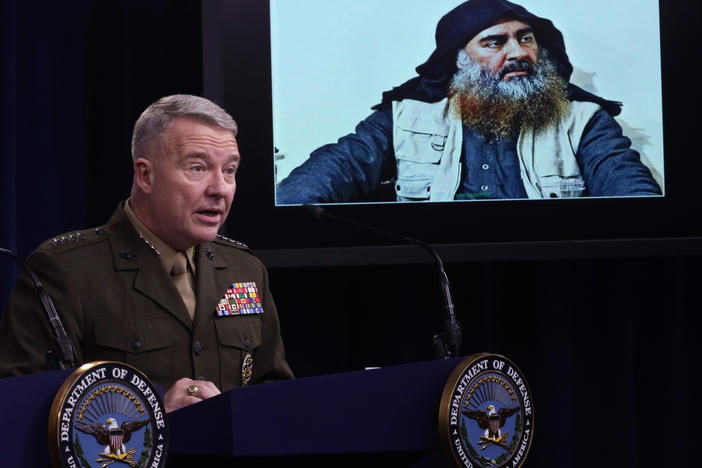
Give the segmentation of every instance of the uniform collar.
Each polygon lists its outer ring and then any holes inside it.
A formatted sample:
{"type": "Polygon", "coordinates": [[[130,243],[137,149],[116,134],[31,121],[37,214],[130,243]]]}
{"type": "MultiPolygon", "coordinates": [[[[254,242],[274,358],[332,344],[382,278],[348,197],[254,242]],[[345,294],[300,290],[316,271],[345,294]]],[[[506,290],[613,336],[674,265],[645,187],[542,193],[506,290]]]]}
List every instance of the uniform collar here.
{"type": "MultiPolygon", "coordinates": [[[[177,255],[179,252],[167,244],[145,227],[131,207],[129,198],[124,204],[124,211],[129,221],[140,236],[158,255],[163,265],[167,272],[171,271],[177,255]]],[[[190,247],[184,251],[187,260],[192,272],[196,273],[196,267],[194,255],[195,251],[194,247],[190,247]]]]}

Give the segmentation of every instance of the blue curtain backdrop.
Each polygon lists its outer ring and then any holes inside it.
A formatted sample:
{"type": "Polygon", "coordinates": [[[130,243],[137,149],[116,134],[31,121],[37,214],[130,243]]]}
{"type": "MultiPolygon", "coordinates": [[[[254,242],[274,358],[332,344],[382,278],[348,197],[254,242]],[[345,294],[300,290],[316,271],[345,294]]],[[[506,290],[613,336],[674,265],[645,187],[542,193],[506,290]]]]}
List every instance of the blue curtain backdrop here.
{"type": "MultiPolygon", "coordinates": [[[[2,0],[0,23],[2,38],[2,162],[0,215],[2,219],[0,246],[13,250],[24,258],[43,240],[66,231],[104,223],[118,202],[128,196],[131,183],[130,133],[133,123],[147,104],[164,95],[181,92],[198,94],[202,93],[200,21],[200,2],[179,2],[163,0],[137,1],[110,1],[84,0],[65,2],[38,0],[2,0]]],[[[0,260],[0,299],[3,305],[13,285],[16,269],[11,260],[4,257],[0,260]]]]}
{"type": "MultiPolygon", "coordinates": [[[[16,94],[16,1],[3,1],[0,7],[0,27],[2,71],[0,78],[0,102],[2,102],[2,113],[0,119],[0,150],[2,157],[2,163],[0,167],[0,215],[2,219],[0,223],[0,245],[12,249],[17,249],[15,222],[16,217],[15,202],[16,146],[15,132],[16,94]]],[[[4,303],[11,286],[11,280],[16,274],[15,265],[8,259],[1,259],[0,264],[0,297],[4,303]]]]}

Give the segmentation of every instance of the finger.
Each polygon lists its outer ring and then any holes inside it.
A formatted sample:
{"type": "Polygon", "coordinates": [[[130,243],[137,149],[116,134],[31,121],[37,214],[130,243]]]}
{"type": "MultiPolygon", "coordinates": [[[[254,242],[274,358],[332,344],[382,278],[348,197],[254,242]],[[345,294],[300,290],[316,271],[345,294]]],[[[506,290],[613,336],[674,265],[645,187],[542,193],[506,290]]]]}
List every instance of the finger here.
{"type": "Polygon", "coordinates": [[[202,399],[184,394],[183,395],[173,396],[171,398],[167,398],[164,404],[167,413],[171,412],[190,405],[197,403],[202,399]]]}
{"type": "Polygon", "coordinates": [[[190,385],[194,383],[196,383],[197,382],[189,378],[181,378],[175,382],[172,388],[185,388],[190,385]]]}
{"type": "Polygon", "coordinates": [[[193,397],[202,398],[203,396],[202,384],[196,381],[192,381],[192,383],[184,388],[185,394],[186,394],[193,397]]]}
{"type": "Polygon", "coordinates": [[[197,396],[203,399],[211,398],[212,397],[221,394],[220,390],[217,387],[213,382],[207,381],[196,381],[195,384],[198,385],[199,389],[197,396]]]}
{"type": "Polygon", "coordinates": [[[186,395],[181,397],[180,397],[176,400],[179,407],[189,406],[189,405],[200,402],[202,400],[199,398],[194,396],[190,396],[186,395]]]}

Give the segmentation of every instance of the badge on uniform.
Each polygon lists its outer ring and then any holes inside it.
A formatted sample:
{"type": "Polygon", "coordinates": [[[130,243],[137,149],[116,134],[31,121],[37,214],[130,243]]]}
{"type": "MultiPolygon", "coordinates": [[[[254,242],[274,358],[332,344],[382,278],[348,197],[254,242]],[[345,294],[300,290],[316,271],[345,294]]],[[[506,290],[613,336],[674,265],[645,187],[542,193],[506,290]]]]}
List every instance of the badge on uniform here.
{"type": "Polygon", "coordinates": [[[242,283],[233,283],[231,288],[226,291],[223,298],[219,302],[216,309],[217,316],[247,315],[263,313],[262,303],[255,282],[246,282],[242,283]]]}
{"type": "Polygon", "coordinates": [[[241,373],[242,381],[242,385],[244,386],[248,385],[251,379],[253,372],[253,359],[251,354],[247,353],[244,358],[242,365],[241,373]]]}

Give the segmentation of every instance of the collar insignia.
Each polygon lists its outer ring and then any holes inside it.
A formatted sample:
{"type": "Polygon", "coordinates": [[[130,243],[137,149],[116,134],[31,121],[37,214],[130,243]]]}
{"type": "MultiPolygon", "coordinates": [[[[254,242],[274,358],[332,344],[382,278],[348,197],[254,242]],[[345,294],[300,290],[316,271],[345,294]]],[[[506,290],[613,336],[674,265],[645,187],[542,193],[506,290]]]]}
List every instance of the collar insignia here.
{"type": "Polygon", "coordinates": [[[161,255],[160,251],[147,239],[143,236],[141,232],[138,232],[139,237],[159,256],[161,255]]]}
{"type": "Polygon", "coordinates": [[[231,288],[227,289],[223,297],[219,302],[216,309],[216,315],[221,316],[261,314],[264,313],[261,300],[255,282],[245,282],[243,283],[233,283],[231,288]]]}
{"type": "Polygon", "coordinates": [[[124,249],[119,252],[119,256],[128,261],[132,261],[136,259],[136,255],[133,250],[126,249],[124,249]]]}
{"type": "Polygon", "coordinates": [[[209,247],[205,247],[207,248],[204,248],[204,252],[207,258],[212,261],[213,260],[215,259],[215,254],[209,247]]]}

